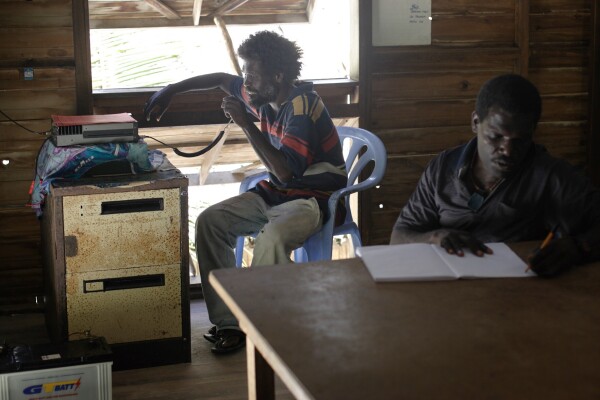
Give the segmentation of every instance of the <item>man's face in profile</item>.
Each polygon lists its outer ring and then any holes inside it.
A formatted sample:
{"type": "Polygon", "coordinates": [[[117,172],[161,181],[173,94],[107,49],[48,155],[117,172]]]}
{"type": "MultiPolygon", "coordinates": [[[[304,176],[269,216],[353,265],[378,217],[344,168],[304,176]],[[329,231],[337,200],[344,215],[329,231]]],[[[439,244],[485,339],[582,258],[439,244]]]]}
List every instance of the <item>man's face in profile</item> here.
{"type": "Polygon", "coordinates": [[[497,107],[491,107],[483,122],[474,111],[472,115],[472,131],[477,134],[478,142],[477,146],[478,156],[484,169],[492,175],[501,178],[506,176],[519,168],[532,144],[532,138],[534,130],[534,125],[530,117],[515,116],[497,107]]]}
{"type": "Polygon", "coordinates": [[[249,60],[244,63],[243,72],[245,88],[250,98],[250,104],[254,107],[259,107],[268,103],[276,101],[279,91],[279,86],[274,77],[272,77],[267,74],[259,61],[249,60]]]}

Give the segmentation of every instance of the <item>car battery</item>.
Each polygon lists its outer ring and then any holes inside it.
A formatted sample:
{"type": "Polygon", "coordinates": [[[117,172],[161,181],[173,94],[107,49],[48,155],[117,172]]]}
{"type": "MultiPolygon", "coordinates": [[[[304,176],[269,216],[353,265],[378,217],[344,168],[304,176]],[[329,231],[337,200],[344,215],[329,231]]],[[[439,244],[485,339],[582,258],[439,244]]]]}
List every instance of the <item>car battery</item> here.
{"type": "Polygon", "coordinates": [[[107,400],[112,399],[112,353],[108,345],[103,337],[91,337],[84,339],[57,344],[19,345],[14,346],[4,345],[0,357],[0,400],[32,400],[77,398],[88,400],[107,400]]]}

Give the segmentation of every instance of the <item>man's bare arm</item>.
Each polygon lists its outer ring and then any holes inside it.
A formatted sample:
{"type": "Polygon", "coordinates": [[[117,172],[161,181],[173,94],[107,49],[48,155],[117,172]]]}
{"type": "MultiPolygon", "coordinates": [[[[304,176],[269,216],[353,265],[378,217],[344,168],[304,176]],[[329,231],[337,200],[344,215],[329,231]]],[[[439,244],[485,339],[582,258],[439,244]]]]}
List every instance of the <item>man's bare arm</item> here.
{"type": "Polygon", "coordinates": [[[147,121],[154,119],[159,121],[168,108],[173,96],[179,93],[183,93],[192,90],[206,90],[219,88],[229,95],[229,90],[231,82],[237,76],[225,73],[212,73],[189,78],[167,86],[152,95],[145,105],[144,111],[144,115],[147,121]]]}
{"type": "Polygon", "coordinates": [[[261,161],[265,166],[280,182],[285,183],[290,181],[293,177],[293,173],[289,166],[283,153],[279,150],[273,147],[251,120],[244,106],[235,96],[230,96],[223,99],[222,107],[226,115],[232,118],[235,123],[244,131],[249,142],[261,161]]]}

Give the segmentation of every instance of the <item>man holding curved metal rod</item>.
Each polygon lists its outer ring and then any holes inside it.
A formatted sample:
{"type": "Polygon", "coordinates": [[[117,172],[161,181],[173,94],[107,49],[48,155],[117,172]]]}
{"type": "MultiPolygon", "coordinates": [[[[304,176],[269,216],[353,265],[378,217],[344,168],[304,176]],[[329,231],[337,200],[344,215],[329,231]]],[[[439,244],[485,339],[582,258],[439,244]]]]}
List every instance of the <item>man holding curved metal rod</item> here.
{"type": "Polygon", "coordinates": [[[306,239],[321,228],[324,219],[336,216],[326,215],[328,197],[336,190],[345,187],[347,179],[341,144],[333,122],[321,99],[308,83],[301,84],[297,82],[302,64],[300,60],[302,52],[295,43],[273,32],[263,31],[250,36],[238,49],[238,54],[244,62],[243,77],[222,73],[207,74],[187,79],[164,88],[149,99],[144,111],[146,118],[160,119],[175,94],[190,90],[220,88],[230,96],[224,98],[221,106],[226,114],[244,131],[249,142],[269,172],[270,179],[259,182],[255,189],[209,207],[201,213],[196,222],[196,246],[204,294],[210,319],[214,325],[204,337],[214,343],[213,352],[219,354],[236,351],[245,345],[245,338],[232,314],[209,284],[208,277],[212,269],[235,267],[234,246],[237,237],[258,232],[255,243],[252,265],[291,263],[290,252],[301,245],[306,239]],[[252,120],[252,115],[260,121],[259,129],[252,120]]]}

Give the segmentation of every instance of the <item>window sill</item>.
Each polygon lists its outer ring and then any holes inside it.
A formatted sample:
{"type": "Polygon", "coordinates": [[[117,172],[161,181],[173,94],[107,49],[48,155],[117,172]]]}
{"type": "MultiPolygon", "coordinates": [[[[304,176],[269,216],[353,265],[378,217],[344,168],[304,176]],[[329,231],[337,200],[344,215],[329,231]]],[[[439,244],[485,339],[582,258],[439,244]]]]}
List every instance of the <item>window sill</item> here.
{"type": "MultiPolygon", "coordinates": [[[[157,88],[137,88],[133,89],[113,89],[93,90],[94,114],[130,113],[137,120],[140,127],[157,127],[214,124],[219,124],[227,122],[220,108],[220,104],[224,95],[222,91],[218,89],[203,91],[192,91],[176,96],[170,105],[169,112],[165,114],[160,123],[145,121],[143,117],[143,107],[150,96],[158,90],[157,88]]],[[[322,98],[332,118],[345,118],[358,117],[358,82],[350,79],[328,79],[326,80],[314,80],[315,89],[322,98]]]]}

